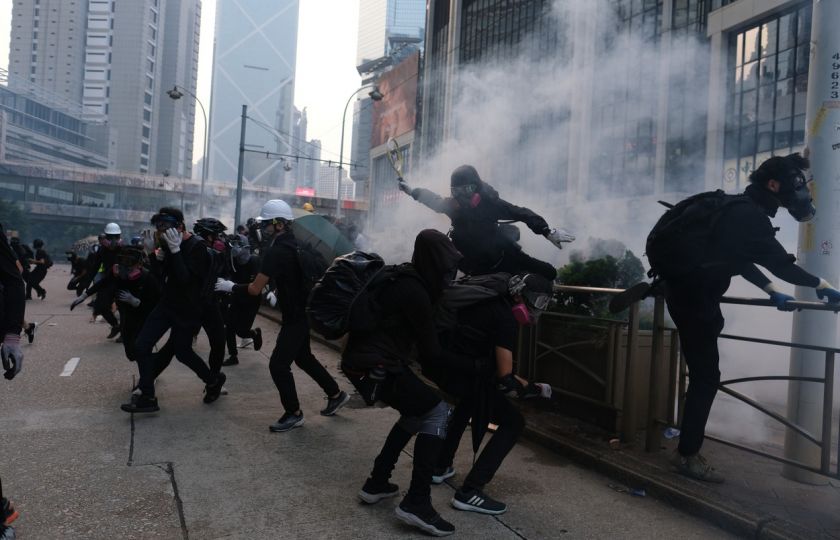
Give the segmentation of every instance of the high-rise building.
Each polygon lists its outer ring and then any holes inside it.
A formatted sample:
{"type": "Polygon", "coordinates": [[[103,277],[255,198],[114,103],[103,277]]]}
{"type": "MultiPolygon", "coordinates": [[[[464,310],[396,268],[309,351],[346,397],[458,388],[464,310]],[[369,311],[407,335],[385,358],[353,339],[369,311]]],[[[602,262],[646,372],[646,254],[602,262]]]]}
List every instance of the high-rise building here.
{"type": "Polygon", "coordinates": [[[235,182],[237,177],[242,104],[248,106],[248,116],[244,178],[246,182],[285,187],[286,172],[281,161],[271,153],[288,153],[294,143],[291,136],[294,118],[292,107],[293,102],[299,4],[299,0],[250,0],[247,4],[234,0],[217,0],[211,107],[209,177],[215,181],[235,182]]]}
{"type": "Polygon", "coordinates": [[[176,84],[194,94],[197,77],[197,45],[201,0],[16,0],[13,13],[10,73],[18,80],[26,80],[52,93],[83,106],[83,116],[87,121],[107,121],[114,143],[113,156],[116,169],[144,172],[167,172],[181,176],[190,176],[194,117],[193,103],[171,104],[165,90],[176,84]]]}
{"type": "Polygon", "coordinates": [[[54,95],[73,103],[82,103],[82,79],[85,60],[85,51],[88,4],[101,3],[91,0],[18,0],[13,3],[8,71],[10,88],[15,91],[26,90],[14,85],[28,81],[50,94],[49,101],[55,102],[54,95]]]}
{"type": "Polygon", "coordinates": [[[164,22],[160,79],[158,98],[158,135],[154,141],[156,145],[153,173],[192,178],[194,129],[197,111],[201,117],[200,122],[210,122],[196,108],[196,102],[190,93],[195,94],[197,85],[201,3],[195,0],[167,0],[164,22]],[[166,92],[176,86],[183,91],[183,98],[176,100],[170,99],[166,92]]]}
{"type": "MultiPolygon", "coordinates": [[[[359,9],[359,24],[357,50],[357,70],[362,77],[365,84],[375,82],[379,76],[423,47],[426,11],[426,0],[360,0],[359,9]]],[[[359,185],[355,195],[365,198],[368,192],[367,186],[370,176],[370,160],[372,119],[371,118],[373,101],[366,95],[362,95],[354,104],[350,176],[359,185]]]]}

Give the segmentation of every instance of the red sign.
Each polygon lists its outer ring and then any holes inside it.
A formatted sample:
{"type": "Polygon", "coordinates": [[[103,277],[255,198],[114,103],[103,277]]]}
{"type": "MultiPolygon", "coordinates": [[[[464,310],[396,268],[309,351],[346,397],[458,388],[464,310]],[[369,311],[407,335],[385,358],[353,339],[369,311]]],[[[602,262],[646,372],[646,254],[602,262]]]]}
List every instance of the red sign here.
{"type": "Polygon", "coordinates": [[[295,195],[300,196],[306,196],[311,197],[315,196],[315,189],[310,187],[297,187],[295,190],[295,195]]]}

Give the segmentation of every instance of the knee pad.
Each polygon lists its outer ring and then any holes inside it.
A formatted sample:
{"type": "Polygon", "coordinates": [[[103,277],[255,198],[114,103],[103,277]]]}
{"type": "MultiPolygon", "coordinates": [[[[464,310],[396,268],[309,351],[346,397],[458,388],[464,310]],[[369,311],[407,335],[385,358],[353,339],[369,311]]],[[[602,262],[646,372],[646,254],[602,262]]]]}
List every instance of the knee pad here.
{"type": "Polygon", "coordinates": [[[437,405],[421,416],[401,416],[397,423],[404,429],[413,434],[425,434],[435,436],[445,440],[448,425],[452,412],[451,408],[444,402],[440,401],[437,405]]]}

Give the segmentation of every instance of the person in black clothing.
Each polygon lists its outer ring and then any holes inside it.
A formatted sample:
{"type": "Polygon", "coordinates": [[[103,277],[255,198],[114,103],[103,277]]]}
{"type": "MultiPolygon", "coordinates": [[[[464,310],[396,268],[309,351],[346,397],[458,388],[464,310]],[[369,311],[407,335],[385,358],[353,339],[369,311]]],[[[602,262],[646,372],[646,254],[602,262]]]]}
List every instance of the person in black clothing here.
{"type": "Polygon", "coordinates": [[[478,375],[467,374],[443,364],[424,368],[423,373],[457,401],[432,480],[436,485],[455,475],[453,460],[464,432],[471,418],[473,450],[477,453],[489,421],[499,426],[477,458],[451,502],[456,509],[499,515],[507,510],[507,506],[483,493],[484,486],[489,483],[516,442],[525,425],[523,417],[507,398],[551,397],[551,386],[539,383],[531,383],[513,374],[513,358],[518,320],[514,315],[513,308],[527,316],[520,324],[534,324],[537,314],[547,306],[553,292],[551,282],[536,274],[511,275],[503,273],[491,275],[495,284],[492,289],[478,284],[473,280],[461,280],[445,290],[436,310],[436,319],[442,346],[447,350],[484,359],[483,367],[478,375]]]}
{"type": "Polygon", "coordinates": [[[389,481],[400,454],[412,437],[416,435],[411,483],[406,495],[395,510],[398,518],[431,534],[442,536],[454,532],[454,526],[439,515],[431,504],[430,489],[433,471],[446,436],[450,413],[449,408],[432,389],[418,378],[408,365],[410,351],[416,346],[420,363],[425,369],[435,365],[445,365],[472,374],[481,363],[479,359],[458,355],[441,348],[435,327],[432,307],[455,276],[461,255],[444,234],[433,230],[423,230],[416,237],[412,263],[393,267],[390,275],[371,291],[377,305],[378,323],[375,330],[368,332],[351,331],[342,358],[342,370],[368,404],[381,401],[397,410],[401,416],[392,428],[359,495],[362,501],[371,504],[399,494],[399,487],[389,481]]]}
{"type": "Polygon", "coordinates": [[[424,188],[411,189],[405,181],[400,180],[400,189],[436,212],[445,214],[450,218],[452,225],[450,235],[455,247],[464,255],[459,269],[468,274],[485,274],[499,272],[515,273],[524,271],[536,273],[550,280],[556,279],[556,270],[553,265],[534,258],[524,253],[518,243],[518,229],[509,222],[522,221],[536,234],[544,235],[559,247],[561,243],[573,241],[574,237],[565,231],[550,228],[545,219],[527,208],[516,206],[500,198],[498,193],[493,187],[481,180],[475,168],[469,165],[464,165],[455,169],[451,176],[452,198],[444,198],[424,188]]]}
{"type": "Polygon", "coordinates": [[[160,247],[155,251],[155,259],[162,268],[163,286],[160,300],[148,316],[136,340],[135,351],[140,377],[138,384],[139,393],[133,394],[130,402],[121,405],[123,411],[134,413],[159,411],[154,385],[157,368],[153,347],[167,331],[171,331],[175,357],[191,369],[205,384],[205,394],[220,394],[226,377],[220,372],[214,377],[207,365],[192,349],[192,341],[201,324],[201,307],[205,304],[204,296],[208,294],[206,282],[211,263],[207,249],[201,241],[185,230],[183,213],[176,208],[164,207],[150,220],[157,231],[156,239],[160,247]]]}
{"type": "Polygon", "coordinates": [[[780,310],[790,310],[786,303],[794,297],[779,292],[774,285],[755,265],[760,265],[786,282],[816,289],[817,297],[840,303],[840,293],[824,280],[807,272],[795,264],[796,258],[787,252],[775,237],[775,231],[769,219],[783,206],[799,221],[810,220],[814,211],[803,173],[809,166],[808,161],[797,153],[786,157],[776,156],[764,161],[750,176],[750,184],[737,202],[724,206],[711,233],[702,267],[678,278],[665,279],[665,297],[669,312],[679,332],[681,345],[689,371],[689,385],[687,390],[678,448],[672,457],[672,463],[680,473],[704,481],[723,483],[724,479],[699,453],[703,442],[706,423],[720,380],[718,338],[725,324],[719,304],[730,284],[731,276],[740,275],[767,292],[780,310]]]}
{"type": "MultiPolygon", "coordinates": [[[[11,380],[21,372],[24,355],[20,345],[20,334],[25,314],[25,286],[22,277],[22,266],[18,253],[9,243],[4,228],[0,224],[0,340],[0,355],[5,379],[11,380]]],[[[14,539],[14,530],[10,525],[19,515],[9,500],[3,496],[1,483],[0,485],[0,540],[14,539]]]]}
{"type": "MultiPolygon", "coordinates": [[[[101,280],[108,278],[111,274],[111,270],[116,262],[117,251],[122,244],[120,227],[115,223],[108,223],[100,237],[99,249],[95,253],[91,263],[94,268],[93,284],[97,284],[101,280]]],[[[116,291],[113,285],[113,280],[107,280],[106,284],[98,287],[95,299],[93,303],[93,317],[101,315],[111,327],[107,340],[116,337],[119,333],[119,323],[114,314],[112,308],[115,298],[116,291]]]]}
{"type": "Polygon", "coordinates": [[[117,304],[120,315],[120,332],[126,357],[130,361],[136,361],[136,340],[147,318],[159,301],[160,295],[160,284],[156,276],[147,269],[144,263],[146,258],[142,248],[133,246],[125,246],[120,248],[117,257],[117,263],[112,271],[114,276],[117,304]]]}
{"type": "Polygon", "coordinates": [[[45,289],[40,286],[40,284],[46,276],[49,262],[49,257],[44,249],[44,242],[40,239],[36,239],[32,241],[35,250],[33,258],[28,261],[36,267],[30,273],[27,281],[26,292],[27,299],[31,299],[32,290],[34,289],[41,300],[45,299],[46,293],[45,289]]]}
{"type": "MultiPolygon", "coordinates": [[[[34,256],[34,254],[28,245],[21,243],[20,238],[14,235],[9,241],[10,247],[14,253],[21,267],[21,275],[25,283],[28,281],[30,273],[31,264],[31,260],[34,256]]],[[[26,299],[31,300],[31,293],[26,299]]]]}
{"type": "Polygon", "coordinates": [[[75,291],[77,296],[81,295],[83,291],[87,288],[87,284],[83,285],[88,273],[88,265],[86,260],[79,257],[75,251],[70,250],[70,251],[65,252],[68,261],[71,265],[71,276],[72,276],[67,285],[67,290],[75,291]]]}
{"type": "Polygon", "coordinates": [[[293,220],[291,208],[283,200],[271,200],[264,205],[258,218],[261,228],[261,235],[264,240],[271,239],[269,247],[261,252],[262,261],[260,271],[250,283],[236,284],[229,280],[219,279],[216,286],[217,291],[232,292],[234,297],[260,296],[271,278],[277,285],[282,324],[275,347],[269,361],[269,370],[279,393],[285,412],[278,421],[268,428],[273,432],[284,432],[303,425],[304,419],[298,398],[291,368],[292,361],[318,383],[327,396],[327,406],[319,412],[325,416],[332,416],[349,401],[349,395],[340,389],[336,381],[312,354],[310,346],[310,330],[305,310],[308,291],[304,290],[302,269],[298,257],[298,243],[290,227],[293,220]]]}
{"type": "MultiPolygon", "coordinates": [[[[239,364],[236,337],[253,339],[254,350],[259,351],[262,345],[262,334],[260,328],[252,328],[254,322],[260,306],[260,296],[248,296],[234,295],[229,298],[224,307],[224,312],[227,346],[229,357],[222,363],[225,367],[239,364]]],[[[228,278],[235,283],[249,283],[253,281],[259,272],[260,258],[251,254],[247,237],[239,234],[231,238],[230,255],[230,274],[228,278]]]]}

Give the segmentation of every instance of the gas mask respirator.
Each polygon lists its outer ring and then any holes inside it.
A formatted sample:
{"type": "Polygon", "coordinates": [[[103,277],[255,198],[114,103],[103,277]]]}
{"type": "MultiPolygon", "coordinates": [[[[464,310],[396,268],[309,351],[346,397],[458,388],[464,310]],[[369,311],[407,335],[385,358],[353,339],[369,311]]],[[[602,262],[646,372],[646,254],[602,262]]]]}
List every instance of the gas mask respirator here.
{"type": "Polygon", "coordinates": [[[466,185],[452,186],[451,190],[452,197],[456,199],[460,205],[475,209],[481,202],[481,196],[478,189],[478,186],[474,184],[464,184],[466,185]]]}
{"type": "Polygon", "coordinates": [[[807,182],[803,174],[799,172],[792,179],[785,183],[777,195],[780,205],[787,209],[791,216],[799,222],[808,222],[815,216],[816,210],[809,190],[807,186],[807,182]]]}
{"type": "Polygon", "coordinates": [[[532,274],[521,274],[512,276],[508,284],[509,293],[512,298],[518,300],[512,307],[512,313],[518,324],[524,326],[535,325],[540,314],[548,308],[552,297],[552,287],[551,282],[540,276],[532,274]]]}
{"type": "Polygon", "coordinates": [[[122,281],[136,281],[142,274],[142,268],[135,266],[128,266],[121,264],[113,264],[112,271],[115,277],[122,281]]]}

